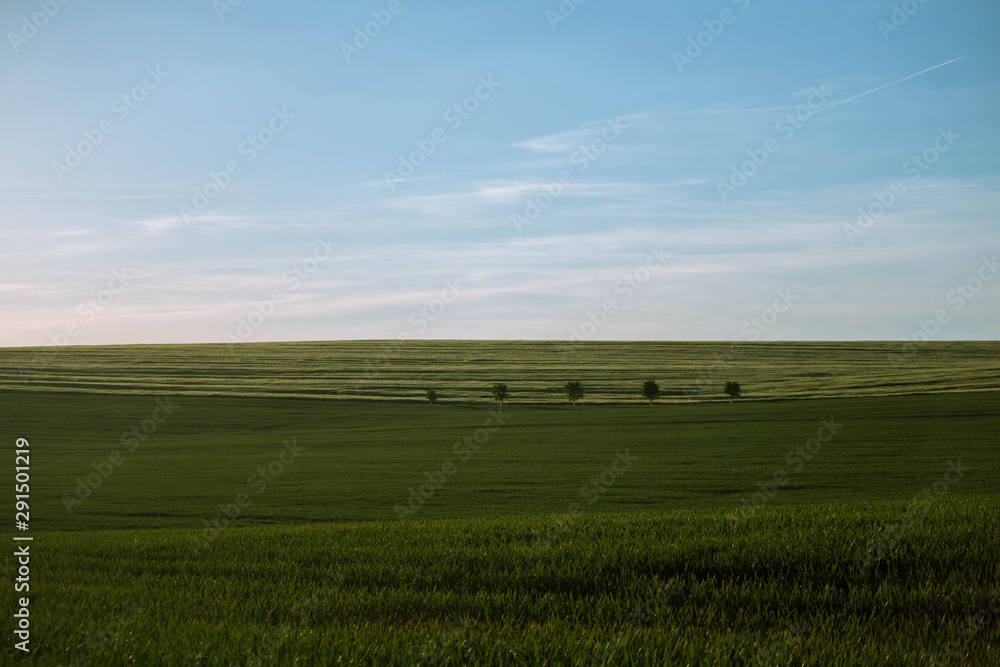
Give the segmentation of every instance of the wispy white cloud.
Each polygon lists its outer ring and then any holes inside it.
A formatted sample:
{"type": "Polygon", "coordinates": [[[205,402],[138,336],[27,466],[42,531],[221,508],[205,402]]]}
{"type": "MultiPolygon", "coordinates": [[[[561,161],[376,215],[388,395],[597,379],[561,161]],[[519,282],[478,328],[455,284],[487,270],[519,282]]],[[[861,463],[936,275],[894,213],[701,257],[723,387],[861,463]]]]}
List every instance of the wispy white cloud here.
{"type": "Polygon", "coordinates": [[[181,216],[164,216],[142,219],[121,221],[125,224],[136,227],[149,234],[157,234],[189,225],[206,225],[233,228],[239,228],[252,226],[264,218],[260,216],[213,214],[192,215],[186,220],[181,216]]]}
{"type": "Polygon", "coordinates": [[[62,245],[46,248],[40,251],[36,254],[46,257],[73,257],[104,252],[123,246],[121,241],[107,240],[102,242],[70,245],[62,245]]]}
{"type": "Polygon", "coordinates": [[[27,200],[36,199],[65,199],[82,198],[108,201],[123,200],[172,199],[190,196],[190,193],[158,193],[136,194],[122,194],[87,192],[70,192],[58,190],[49,190],[49,191],[26,193],[0,193],[0,199],[23,199],[27,200]]]}
{"type": "Polygon", "coordinates": [[[617,122],[630,127],[653,119],[657,115],[652,113],[636,113],[595,121],[587,122],[572,129],[513,143],[511,146],[537,153],[556,153],[571,152],[585,146],[592,140],[600,136],[609,125],[617,122]]]}
{"type": "MultiPolygon", "coordinates": [[[[558,181],[554,178],[534,179],[501,179],[467,183],[465,189],[425,194],[414,194],[387,200],[385,206],[393,210],[426,217],[436,226],[455,224],[465,227],[496,224],[497,216],[504,221],[528,200],[546,192],[552,193],[558,181]]],[[[573,200],[586,200],[588,209],[585,215],[599,215],[608,213],[601,207],[616,200],[619,206],[629,203],[647,205],[652,202],[676,203],[683,192],[715,182],[707,178],[693,178],[666,182],[590,181],[579,179],[561,185],[554,207],[564,207],[573,200]]]]}

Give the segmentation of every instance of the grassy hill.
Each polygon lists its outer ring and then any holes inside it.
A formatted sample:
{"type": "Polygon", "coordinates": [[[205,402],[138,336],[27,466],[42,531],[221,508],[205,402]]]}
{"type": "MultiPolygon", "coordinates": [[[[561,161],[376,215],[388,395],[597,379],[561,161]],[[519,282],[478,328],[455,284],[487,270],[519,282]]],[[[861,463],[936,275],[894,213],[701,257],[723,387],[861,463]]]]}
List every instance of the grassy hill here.
{"type": "Polygon", "coordinates": [[[915,393],[979,391],[1000,388],[1000,344],[992,342],[931,343],[906,346],[902,343],[584,343],[477,341],[362,341],[344,342],[211,345],[13,348],[0,350],[0,389],[98,393],[223,394],[227,395],[421,400],[426,389],[433,388],[450,401],[487,401],[492,383],[507,382],[517,402],[563,402],[562,386],[570,379],[584,382],[589,402],[637,401],[642,380],[657,379],[668,400],[721,400],[724,381],[741,381],[748,399],[899,395],[915,393]]]}
{"type": "MultiPolygon", "coordinates": [[[[373,343],[121,347],[0,350],[0,419],[6,439],[27,438],[31,443],[32,647],[29,657],[4,646],[0,661],[50,665],[462,664],[989,665],[1000,663],[1000,494],[998,345],[990,343],[930,344],[893,367],[894,344],[769,344],[738,346],[739,356],[719,361],[729,344],[589,344],[565,351],[555,343],[408,343],[379,365],[373,343]],[[583,405],[568,406],[559,391],[566,379],[580,379],[590,391],[583,405]],[[638,389],[651,376],[669,393],[665,401],[645,406],[638,389]],[[507,381],[516,400],[501,410],[488,399],[491,382],[507,381]],[[749,398],[730,405],[720,387],[728,379],[741,381],[749,398]],[[437,388],[445,400],[433,406],[420,398],[425,388],[437,388]]],[[[18,565],[10,549],[0,561],[0,579],[11,596],[18,565]]]]}

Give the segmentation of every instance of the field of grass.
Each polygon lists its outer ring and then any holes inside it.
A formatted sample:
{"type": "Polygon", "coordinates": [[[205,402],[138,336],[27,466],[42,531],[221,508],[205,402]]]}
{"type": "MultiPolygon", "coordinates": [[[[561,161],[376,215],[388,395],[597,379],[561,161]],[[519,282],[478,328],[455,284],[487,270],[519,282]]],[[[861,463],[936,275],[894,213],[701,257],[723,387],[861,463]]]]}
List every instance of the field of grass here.
{"type": "Polygon", "coordinates": [[[999,664],[1000,634],[992,620],[1000,609],[998,555],[1000,502],[994,498],[944,499],[920,511],[901,503],[767,508],[735,534],[721,510],[699,510],[586,517],[562,526],[544,518],[246,528],[229,531],[210,554],[193,559],[184,530],[39,533],[35,619],[44,663],[85,665],[332,664],[374,665],[433,664],[882,665],[999,664]]]}
{"type": "Polygon", "coordinates": [[[422,400],[426,389],[435,388],[445,401],[488,401],[493,382],[508,382],[515,402],[563,402],[562,386],[569,380],[583,381],[589,402],[638,402],[641,381],[651,378],[658,381],[667,401],[724,400],[721,389],[727,379],[741,382],[748,399],[897,395],[914,393],[1000,390],[1000,344],[991,342],[925,343],[917,345],[887,342],[853,343],[606,343],[420,341],[340,342],[178,346],[52,347],[0,349],[0,389],[98,393],[207,394],[383,400],[422,400]]]}
{"type": "MultiPolygon", "coordinates": [[[[367,362],[364,344],[251,345],[232,353],[224,346],[65,348],[49,353],[47,365],[23,374],[35,350],[0,350],[0,420],[5,438],[31,441],[33,664],[129,664],[762,664],[999,664],[1000,562],[998,344],[930,344],[890,374],[881,368],[890,344],[750,345],[720,372],[711,358],[730,346],[683,344],[587,344],[561,355],[546,343],[424,343],[408,345],[359,391],[346,389],[367,362]],[[603,389],[575,408],[559,401],[559,385],[570,377],[603,389]],[[650,376],[666,389],[688,388],[651,407],[640,402],[637,389],[650,376]],[[499,409],[488,401],[489,383],[508,381],[516,401],[499,409]],[[725,379],[740,380],[755,400],[717,401],[725,379]],[[447,399],[436,406],[415,399],[432,385],[447,399]]],[[[11,598],[15,562],[9,549],[0,573],[11,598]]],[[[9,641],[0,659],[15,660],[9,641]]]]}
{"type": "Polygon", "coordinates": [[[1,392],[3,424],[10,434],[31,434],[35,527],[46,530],[138,528],[196,528],[216,517],[243,492],[253,501],[240,511],[236,525],[398,520],[396,506],[413,508],[403,520],[533,515],[565,511],[591,481],[606,476],[592,510],[615,512],[707,507],[735,509],[781,470],[788,478],[768,501],[776,504],[877,500],[905,500],[946,473],[949,461],[960,460],[968,470],[949,492],[960,495],[993,492],[1000,475],[996,428],[1000,414],[1000,393],[976,393],[897,397],[635,406],[507,405],[501,413],[487,405],[450,405],[186,396],[168,400],[174,411],[149,436],[143,433],[163,399],[135,396],[1,392]],[[618,452],[628,453],[627,469],[613,472],[618,452]],[[822,421],[831,419],[838,431],[830,438],[822,421]],[[423,487],[425,497],[414,507],[409,498],[423,487]],[[808,447],[818,431],[830,441],[808,447]],[[283,443],[295,443],[294,459],[283,443]]]}

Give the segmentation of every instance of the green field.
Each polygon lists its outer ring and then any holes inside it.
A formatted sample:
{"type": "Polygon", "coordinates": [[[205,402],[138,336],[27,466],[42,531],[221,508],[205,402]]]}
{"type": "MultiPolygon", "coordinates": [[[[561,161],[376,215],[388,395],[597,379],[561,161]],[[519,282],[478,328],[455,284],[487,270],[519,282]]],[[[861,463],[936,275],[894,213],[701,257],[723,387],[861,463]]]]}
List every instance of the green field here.
{"type": "Polygon", "coordinates": [[[639,384],[648,377],[658,380],[667,400],[722,400],[721,387],[727,379],[741,382],[749,398],[809,398],[1000,390],[1000,344],[984,342],[906,344],[886,342],[856,343],[616,343],[418,341],[366,341],[356,342],[175,346],[67,347],[5,349],[0,352],[0,389],[176,395],[207,394],[383,400],[422,400],[426,389],[435,388],[446,401],[488,401],[491,383],[507,382],[517,402],[563,402],[562,385],[569,380],[580,380],[588,390],[587,402],[639,402],[639,384]]]}
{"type": "Polygon", "coordinates": [[[995,625],[972,634],[979,611],[1000,605],[990,586],[997,583],[998,502],[986,500],[945,500],[921,514],[890,549],[863,572],[850,559],[903,514],[902,504],[766,508],[750,528],[733,535],[719,510],[682,510],[652,515],[592,516],[559,531],[546,519],[500,519],[233,529],[205,557],[192,558],[185,530],[40,534],[35,545],[47,555],[38,569],[37,624],[46,651],[64,665],[82,655],[91,664],[250,664],[255,655],[265,664],[589,664],[631,664],[826,664],[930,664],[931,657],[959,650],[952,664],[996,664],[999,637],[995,625]]]}
{"type": "MultiPolygon", "coordinates": [[[[1000,606],[1000,455],[1000,344],[928,344],[892,368],[899,344],[585,344],[440,342],[407,344],[373,371],[369,344],[345,343],[244,346],[151,346],[0,351],[0,416],[5,438],[31,441],[32,655],[35,664],[946,664],[1000,663],[1000,633],[993,619],[1000,606]],[[567,379],[581,379],[589,395],[575,408],[559,397],[567,379]],[[492,381],[507,381],[515,399],[500,410],[487,399],[492,381]],[[650,407],[637,390],[651,376],[669,395],[650,407]],[[748,397],[730,405],[719,389],[727,379],[741,381],[748,397]],[[427,387],[445,396],[437,406],[418,399],[427,387]]],[[[3,562],[4,586],[12,598],[13,559],[3,562]]]]}

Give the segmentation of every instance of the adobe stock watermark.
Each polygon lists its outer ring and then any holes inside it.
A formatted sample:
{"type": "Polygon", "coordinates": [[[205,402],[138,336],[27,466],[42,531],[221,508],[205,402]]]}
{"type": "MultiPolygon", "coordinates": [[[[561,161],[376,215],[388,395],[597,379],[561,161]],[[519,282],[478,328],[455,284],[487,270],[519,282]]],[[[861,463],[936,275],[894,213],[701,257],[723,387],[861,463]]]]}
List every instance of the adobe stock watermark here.
{"type": "Polygon", "coordinates": [[[570,342],[581,342],[592,339],[613,315],[619,313],[620,305],[627,303],[652,279],[653,275],[667,264],[667,257],[663,244],[659,248],[649,247],[646,261],[623,276],[613,287],[613,293],[620,296],[621,304],[617,297],[610,297],[602,302],[599,307],[585,310],[585,319],[578,324],[570,327],[570,342]]]}
{"type": "Polygon", "coordinates": [[[951,312],[946,308],[938,308],[930,319],[917,321],[917,329],[904,338],[904,342],[899,351],[887,355],[887,361],[897,370],[919,352],[920,346],[926,344],[936,337],[943,327],[950,323],[952,316],[962,311],[975,298],[985,285],[1000,273],[1000,267],[995,253],[991,258],[983,256],[977,271],[965,281],[957,285],[945,295],[945,302],[951,306],[951,312]]]}
{"type": "MultiPolygon", "coordinates": [[[[656,574],[653,579],[657,586],[657,593],[642,602],[629,614],[624,618],[624,624],[631,629],[646,627],[651,622],[660,609],[674,598],[683,595],[683,586],[673,578],[663,583],[656,574]]],[[[599,644],[589,659],[582,663],[583,667],[594,667],[618,664],[612,660],[620,649],[628,642],[629,632],[623,629],[619,631],[613,641],[599,644]]],[[[628,664],[623,659],[620,664],[628,664]]]]}
{"type": "Polygon", "coordinates": [[[469,613],[466,611],[459,615],[452,617],[449,629],[436,634],[422,644],[418,652],[418,660],[416,664],[420,667],[430,667],[439,663],[449,651],[454,650],[455,645],[460,643],[467,631],[468,626],[473,622],[469,613]]]}
{"type": "Polygon", "coordinates": [[[561,0],[555,10],[546,10],[545,17],[550,27],[553,32],[557,31],[560,24],[568,21],[570,17],[574,15],[578,8],[587,2],[587,0],[561,0]]]}
{"type": "Polygon", "coordinates": [[[103,118],[92,128],[82,130],[83,139],[73,145],[67,145],[63,162],[53,161],[52,168],[58,182],[62,183],[66,176],[82,165],[87,158],[117,129],[115,118],[120,122],[125,121],[148,97],[150,93],[158,88],[169,74],[162,71],[160,65],[146,67],[145,74],[138,85],[114,99],[110,106],[111,116],[103,118]]]}
{"type": "Polygon", "coordinates": [[[961,137],[950,126],[946,129],[939,128],[937,135],[929,147],[914,155],[903,164],[901,169],[904,176],[910,176],[909,182],[897,180],[873,193],[873,201],[865,207],[859,207],[856,223],[844,223],[843,230],[849,242],[853,245],[858,237],[862,236],[884,217],[906,192],[910,190],[939,159],[952,148],[961,137]]]}
{"type": "Polygon", "coordinates": [[[253,499],[261,494],[280,479],[286,469],[300,457],[305,447],[297,444],[293,437],[290,441],[284,441],[282,451],[265,466],[261,466],[247,478],[246,487],[255,492],[254,496],[248,491],[240,492],[234,499],[233,503],[219,505],[220,512],[211,522],[207,520],[202,521],[204,528],[198,535],[189,537],[189,544],[195,556],[199,555],[213,543],[235,521],[243,515],[246,509],[252,505],[253,499]]]}
{"type": "MultiPolygon", "coordinates": [[[[544,211],[564,194],[566,187],[574,183],[577,175],[567,168],[559,173],[555,182],[543,182],[540,186],[544,191],[533,197],[526,198],[522,212],[511,214],[511,221],[515,229],[519,233],[539,219],[544,211]]],[[[606,153],[611,145],[618,141],[629,125],[617,116],[613,119],[607,119],[599,135],[586,144],[579,146],[571,155],[570,162],[576,169],[576,174],[583,174],[599,158],[606,153]]]]}
{"type": "MultiPolygon", "coordinates": [[[[727,27],[735,23],[739,14],[728,8],[721,11],[716,18],[706,20],[701,23],[705,29],[694,35],[688,37],[686,48],[682,51],[675,51],[672,56],[679,73],[683,73],[685,68],[693,63],[723,35],[727,27]]],[[[751,5],[752,0],[731,0],[732,4],[736,5],[741,12],[745,12],[751,5]]]]}
{"type": "Polygon", "coordinates": [[[158,398],[150,416],[123,433],[120,440],[123,446],[128,448],[125,453],[117,449],[112,451],[107,458],[91,463],[93,470],[85,478],[75,477],[77,484],[73,494],[63,494],[61,498],[68,513],[73,513],[74,508],[90,498],[114,473],[126,461],[126,454],[134,453],[144,443],[171,417],[178,407],[170,398],[158,398]]]}
{"type": "Polygon", "coordinates": [[[933,667],[947,666],[953,658],[958,658],[966,649],[975,637],[995,623],[1000,612],[1000,592],[993,590],[990,600],[973,616],[967,618],[961,625],[955,639],[949,641],[941,651],[932,656],[930,663],[933,667]]]}
{"type": "Polygon", "coordinates": [[[890,37],[908,23],[911,17],[918,13],[921,8],[930,0],[904,0],[902,3],[892,5],[892,11],[887,19],[878,19],[876,25],[883,37],[884,41],[889,41],[890,37]]]}
{"type": "Polygon", "coordinates": [[[614,461],[605,471],[584,483],[578,491],[584,502],[571,502],[563,515],[552,514],[553,523],[546,530],[535,535],[535,541],[525,548],[521,557],[526,565],[533,565],[541,555],[551,549],[564,535],[570,531],[579,519],[584,510],[594,505],[618,483],[620,477],[632,469],[638,458],[628,450],[616,451],[614,461]]]}
{"type": "Polygon", "coordinates": [[[241,4],[242,6],[244,0],[213,0],[212,6],[221,22],[224,22],[227,14],[234,12],[241,4]]]}
{"type": "Polygon", "coordinates": [[[374,40],[394,21],[395,17],[401,14],[405,9],[410,0],[389,0],[385,8],[371,12],[372,20],[361,26],[355,26],[353,39],[349,42],[340,42],[340,49],[347,63],[350,64],[354,58],[358,56],[371,45],[374,40]]]}
{"type": "Polygon", "coordinates": [[[249,667],[262,667],[275,664],[275,659],[279,652],[296,630],[296,626],[307,623],[312,616],[327,604],[331,597],[341,590],[346,580],[345,576],[339,569],[335,570],[331,569],[327,571],[323,581],[317,592],[301,599],[292,606],[292,615],[297,622],[285,622],[276,630],[265,635],[257,652],[251,657],[247,663],[249,667]]]}
{"type": "Polygon", "coordinates": [[[61,11],[64,6],[69,4],[70,0],[38,0],[36,4],[42,10],[29,15],[22,16],[20,28],[17,33],[10,31],[7,36],[15,55],[19,53],[22,47],[39,34],[40,30],[44,29],[61,11]]]}
{"type": "MultiPolygon", "coordinates": [[[[130,286],[135,277],[129,275],[127,269],[112,271],[112,277],[108,282],[106,288],[99,291],[93,296],[87,298],[78,305],[75,311],[84,324],[92,323],[130,286]]],[[[49,338],[54,346],[64,346],[70,344],[71,340],[79,335],[83,329],[81,323],[74,319],[66,322],[60,331],[50,333],[49,338]]]]}
{"type": "Polygon", "coordinates": [[[320,266],[331,259],[339,246],[331,242],[329,235],[326,239],[318,239],[311,253],[291,267],[282,277],[283,289],[275,289],[271,291],[268,298],[252,302],[252,308],[245,317],[239,317],[233,333],[223,333],[223,342],[227,344],[232,353],[234,345],[247,342],[262,325],[276,314],[278,307],[282,304],[307,281],[316,273],[320,266]]]}
{"type": "Polygon", "coordinates": [[[424,333],[429,327],[433,323],[444,314],[449,305],[457,301],[460,297],[464,288],[461,284],[459,278],[444,281],[444,287],[441,291],[439,296],[431,300],[426,306],[422,306],[412,313],[408,321],[418,335],[424,333]]]}
{"type": "Polygon", "coordinates": [[[189,203],[181,203],[178,210],[184,222],[190,222],[192,218],[206,210],[211,202],[230,186],[232,179],[242,173],[243,168],[256,160],[259,155],[265,151],[278,135],[285,131],[295,116],[284,107],[280,110],[275,107],[267,124],[238,144],[236,151],[240,158],[230,159],[221,170],[209,173],[209,179],[203,186],[195,188],[193,197],[189,203]]]}
{"type": "Polygon", "coordinates": [[[490,409],[482,427],[478,428],[470,435],[465,436],[454,444],[451,451],[453,456],[443,461],[436,470],[423,472],[426,481],[415,487],[411,487],[405,504],[396,504],[393,508],[397,519],[401,521],[416,514],[436,493],[442,489],[450,478],[466,463],[489,442],[490,438],[509,420],[509,415],[504,413],[502,407],[496,410],[490,409]]]}
{"type": "Polygon", "coordinates": [[[130,602],[124,605],[117,618],[97,632],[87,633],[83,642],[86,651],[82,653],[78,652],[70,667],[88,667],[94,663],[93,655],[102,655],[105,649],[114,644],[125,631],[128,626],[134,623],[136,619],[142,612],[142,608],[130,602]]]}
{"type": "Polygon", "coordinates": [[[443,282],[444,286],[439,295],[412,312],[407,321],[411,329],[406,331],[400,331],[395,338],[382,345],[380,352],[374,359],[368,359],[365,363],[365,370],[363,375],[352,380],[356,390],[380,377],[384,368],[398,358],[402,351],[402,343],[426,332],[462,295],[466,288],[461,282],[464,278],[457,277],[443,282]]]}
{"type": "Polygon", "coordinates": [[[743,355],[746,343],[742,341],[733,341],[724,352],[714,354],[710,365],[701,369],[694,384],[684,390],[684,394],[690,398],[704,392],[707,387],[714,386],[743,355]]]}
{"type": "MultiPolygon", "coordinates": [[[[406,155],[399,155],[396,170],[384,172],[385,182],[390,191],[395,191],[397,185],[404,182],[415,174],[418,169],[426,163],[449,138],[448,130],[438,127],[431,131],[426,138],[414,140],[415,149],[406,155]]],[[[452,132],[456,131],[480,109],[482,104],[490,98],[502,84],[493,80],[493,73],[478,78],[478,84],[471,94],[448,108],[442,115],[442,119],[448,126],[452,132]]]]}
{"type": "Polygon", "coordinates": [[[926,512],[935,503],[961,481],[971,468],[962,464],[961,459],[947,461],[947,471],[932,484],[922,489],[911,498],[901,520],[894,524],[884,527],[879,536],[868,545],[864,555],[854,557],[855,574],[862,575],[873,565],[884,558],[902,539],[922,513],[926,512]]]}
{"type": "MultiPolygon", "coordinates": [[[[775,290],[776,298],[770,307],[763,309],[759,315],[744,322],[740,329],[741,333],[750,343],[758,340],[777,323],[781,316],[789,311],[800,298],[789,288],[775,290]]],[[[743,355],[747,345],[747,341],[733,341],[724,352],[713,355],[711,364],[706,368],[701,369],[694,384],[683,391],[690,398],[704,392],[706,388],[715,385],[743,355]]]]}
{"type": "Polygon", "coordinates": [[[741,329],[741,333],[752,342],[758,340],[777,322],[781,315],[787,312],[800,298],[792,293],[792,288],[788,288],[776,290],[776,297],[770,308],[764,309],[758,317],[754,317],[744,323],[741,329]]]}
{"type": "Polygon", "coordinates": [[[832,441],[844,425],[836,423],[834,416],[821,421],[815,435],[804,444],[787,452],[785,459],[786,466],[777,470],[771,479],[757,484],[759,490],[746,499],[742,499],[740,508],[726,517],[733,532],[746,523],[765,505],[774,497],[781,488],[788,484],[791,475],[796,474],[821,451],[824,445],[832,441]]]}
{"type": "Polygon", "coordinates": [[[809,119],[822,109],[830,97],[831,93],[825,84],[818,87],[813,86],[805,103],[798,105],[793,112],[788,113],[776,122],[774,129],[780,136],[767,138],[760,147],[748,149],[746,152],[748,159],[737,165],[731,165],[730,177],[724,181],[717,181],[716,188],[722,201],[727,202],[757,174],[782,147],[782,142],[790,141],[809,119]]]}
{"type": "Polygon", "coordinates": [[[754,654],[747,667],[770,667],[783,664],[796,664],[797,661],[790,660],[792,651],[805,637],[807,633],[805,627],[797,622],[792,622],[782,634],[767,645],[759,648],[754,654]]]}

